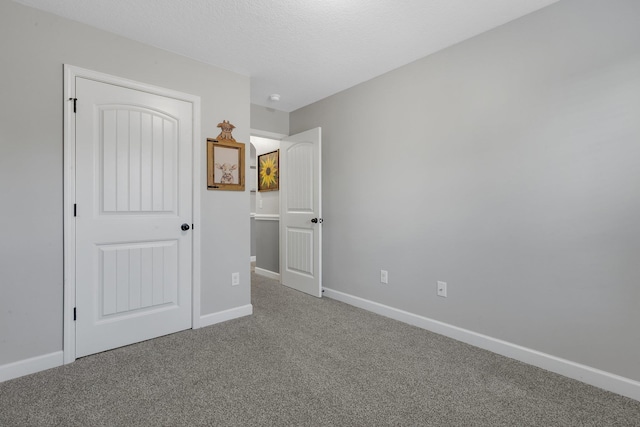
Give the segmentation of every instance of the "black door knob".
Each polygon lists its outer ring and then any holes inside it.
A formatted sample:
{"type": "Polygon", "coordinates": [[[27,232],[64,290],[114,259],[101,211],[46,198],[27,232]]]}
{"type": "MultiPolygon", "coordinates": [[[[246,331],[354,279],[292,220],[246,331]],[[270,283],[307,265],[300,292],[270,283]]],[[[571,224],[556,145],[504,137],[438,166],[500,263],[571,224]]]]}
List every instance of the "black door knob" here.
{"type": "Polygon", "coordinates": [[[311,222],[314,223],[318,223],[318,218],[315,218],[311,219],[311,222]]]}
{"type": "Polygon", "coordinates": [[[186,231],[190,229],[190,227],[187,223],[183,223],[185,224],[182,224],[181,229],[184,231],[186,231]]]}

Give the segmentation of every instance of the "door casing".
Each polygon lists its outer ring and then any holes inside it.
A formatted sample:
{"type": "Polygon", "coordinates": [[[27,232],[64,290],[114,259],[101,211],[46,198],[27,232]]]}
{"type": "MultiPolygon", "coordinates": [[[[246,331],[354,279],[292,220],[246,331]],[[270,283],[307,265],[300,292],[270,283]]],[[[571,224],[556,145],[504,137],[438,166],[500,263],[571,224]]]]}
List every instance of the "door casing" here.
{"type": "Polygon", "coordinates": [[[76,289],[75,274],[76,266],[75,249],[76,234],[74,212],[76,180],[75,175],[75,146],[76,142],[75,125],[76,118],[74,113],[76,93],[75,82],[76,76],[105,83],[186,101],[193,105],[193,143],[192,174],[193,191],[192,198],[193,208],[192,275],[192,328],[197,329],[200,324],[200,270],[201,259],[200,248],[201,244],[200,223],[200,168],[201,148],[199,143],[200,137],[200,97],[193,95],[159,87],[65,64],[64,69],[64,195],[64,290],[63,313],[63,352],[65,365],[76,360],[76,343],[74,314],[76,289]]]}

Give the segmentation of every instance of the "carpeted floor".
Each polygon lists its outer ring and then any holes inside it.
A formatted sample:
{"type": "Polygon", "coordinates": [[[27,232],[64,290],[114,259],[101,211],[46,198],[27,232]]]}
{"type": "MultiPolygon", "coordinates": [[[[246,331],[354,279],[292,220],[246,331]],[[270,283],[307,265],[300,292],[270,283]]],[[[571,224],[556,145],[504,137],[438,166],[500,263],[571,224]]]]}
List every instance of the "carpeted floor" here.
{"type": "Polygon", "coordinates": [[[0,426],[391,426],[640,426],[640,403],[492,353],[325,298],[320,300],[289,289],[254,274],[253,293],[254,315],[201,329],[187,331],[80,359],[75,363],[0,384],[0,426]]]}

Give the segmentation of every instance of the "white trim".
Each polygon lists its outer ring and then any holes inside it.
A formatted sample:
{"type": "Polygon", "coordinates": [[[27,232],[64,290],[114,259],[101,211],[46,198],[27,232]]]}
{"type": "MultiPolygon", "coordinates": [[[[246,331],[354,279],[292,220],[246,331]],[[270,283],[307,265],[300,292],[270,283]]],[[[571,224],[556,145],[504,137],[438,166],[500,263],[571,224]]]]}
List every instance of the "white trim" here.
{"type": "Polygon", "coordinates": [[[288,135],[284,134],[267,131],[260,130],[256,129],[250,129],[250,135],[253,136],[267,138],[276,140],[280,140],[288,136],[288,135]]]}
{"type": "Polygon", "coordinates": [[[250,213],[250,218],[255,218],[256,214],[257,213],[252,213],[254,212],[250,213]]]}
{"type": "Polygon", "coordinates": [[[75,359],[75,326],[73,318],[73,309],[75,305],[75,223],[73,215],[73,208],[75,201],[75,117],[73,111],[73,104],[71,100],[75,98],[75,69],[65,64],[64,69],[64,91],[65,97],[64,120],[64,148],[64,163],[63,178],[64,182],[63,197],[63,261],[64,265],[63,276],[63,341],[64,363],[72,363],[75,359]]]}
{"type": "Polygon", "coordinates": [[[255,220],[260,221],[280,221],[280,215],[278,214],[255,214],[255,220]]]}
{"type": "Polygon", "coordinates": [[[64,264],[63,336],[63,359],[65,364],[73,362],[76,354],[75,325],[73,318],[73,309],[76,303],[75,298],[76,291],[75,274],[75,223],[73,215],[73,209],[75,201],[75,116],[71,99],[76,98],[75,79],[79,77],[185,101],[193,104],[193,154],[192,177],[193,182],[192,219],[195,226],[193,230],[192,279],[192,329],[200,327],[201,259],[201,232],[200,197],[201,193],[200,166],[202,147],[201,138],[201,100],[199,96],[184,93],[65,64],[64,69],[64,99],[65,103],[64,114],[64,212],[64,238],[63,242],[64,264]]]}
{"type": "Polygon", "coordinates": [[[63,351],[59,351],[34,357],[3,365],[0,365],[0,382],[2,382],[23,376],[63,365],[64,362],[63,351]]]}
{"type": "Polygon", "coordinates": [[[238,318],[246,316],[249,316],[253,314],[253,307],[250,303],[246,305],[222,311],[215,313],[204,315],[200,317],[200,326],[203,327],[210,326],[219,323],[238,318]]]}
{"type": "Polygon", "coordinates": [[[324,288],[324,296],[406,323],[440,334],[495,353],[524,362],[567,377],[640,401],[640,382],[545,353],[478,333],[442,322],[398,309],[328,288],[324,288]]]}
{"type": "Polygon", "coordinates": [[[256,256],[250,256],[250,262],[256,262],[256,256]]]}
{"type": "Polygon", "coordinates": [[[262,276],[276,280],[280,281],[280,275],[281,274],[257,267],[255,267],[255,273],[262,276]]]}
{"type": "Polygon", "coordinates": [[[193,143],[192,186],[192,216],[193,220],[192,251],[192,328],[197,330],[200,326],[201,300],[201,231],[202,227],[201,216],[201,203],[202,181],[200,178],[201,168],[201,156],[206,146],[201,134],[201,98],[198,96],[190,95],[193,108],[193,143]]]}

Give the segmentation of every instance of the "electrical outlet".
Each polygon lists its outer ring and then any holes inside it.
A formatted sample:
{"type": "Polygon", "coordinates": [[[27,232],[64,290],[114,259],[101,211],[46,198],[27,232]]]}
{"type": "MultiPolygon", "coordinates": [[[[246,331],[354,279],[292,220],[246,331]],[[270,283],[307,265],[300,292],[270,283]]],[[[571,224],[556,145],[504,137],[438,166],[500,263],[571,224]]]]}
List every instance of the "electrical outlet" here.
{"type": "Polygon", "coordinates": [[[447,298],[447,284],[446,282],[438,281],[437,284],[437,295],[443,297],[447,298]]]}
{"type": "Polygon", "coordinates": [[[234,272],[236,273],[232,273],[232,286],[236,286],[240,284],[240,279],[239,272],[234,272]]]}
{"type": "Polygon", "coordinates": [[[388,284],[388,271],[384,270],[381,270],[380,273],[380,282],[386,284],[388,284]]]}
{"type": "Polygon", "coordinates": [[[262,209],[263,207],[263,200],[261,199],[259,199],[259,208],[262,209]]]}

